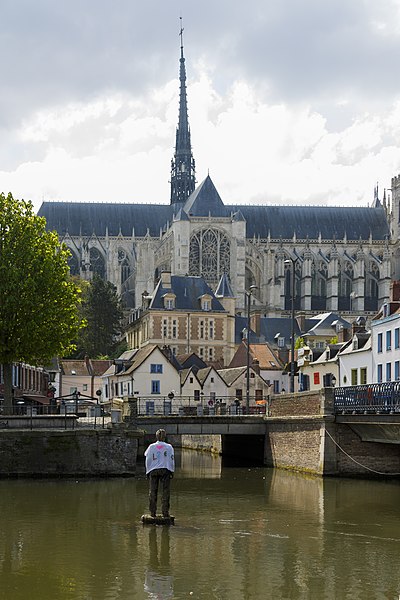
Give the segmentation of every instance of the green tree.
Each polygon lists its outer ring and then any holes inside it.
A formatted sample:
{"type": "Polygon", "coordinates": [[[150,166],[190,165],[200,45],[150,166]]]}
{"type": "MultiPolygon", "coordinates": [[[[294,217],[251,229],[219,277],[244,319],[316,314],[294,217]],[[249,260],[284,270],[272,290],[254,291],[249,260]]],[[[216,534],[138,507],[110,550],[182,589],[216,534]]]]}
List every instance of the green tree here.
{"type": "Polygon", "coordinates": [[[88,285],[84,287],[84,291],[81,309],[82,318],[86,321],[86,326],[80,331],[76,345],[77,349],[73,356],[81,358],[86,354],[92,358],[108,356],[114,357],[121,343],[121,339],[123,312],[121,306],[120,300],[117,294],[116,288],[112,283],[103,280],[99,277],[95,275],[92,282],[88,285]]]}
{"type": "Polygon", "coordinates": [[[56,355],[65,353],[76,338],[80,325],[80,320],[77,309],[80,299],[80,290],[69,278],[68,258],[69,252],[65,246],[60,246],[56,232],[47,232],[45,219],[34,215],[32,203],[14,199],[11,193],[6,196],[1,192],[0,197],[0,363],[3,367],[4,383],[4,411],[8,413],[12,407],[12,363],[23,361],[32,364],[44,364],[56,355]]]}

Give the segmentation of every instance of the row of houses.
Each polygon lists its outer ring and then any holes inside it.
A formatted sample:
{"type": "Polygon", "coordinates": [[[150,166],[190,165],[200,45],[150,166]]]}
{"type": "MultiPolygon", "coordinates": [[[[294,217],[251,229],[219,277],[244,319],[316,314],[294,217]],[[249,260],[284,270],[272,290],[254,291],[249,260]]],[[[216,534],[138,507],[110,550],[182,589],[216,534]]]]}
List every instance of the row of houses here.
{"type": "MultiPolygon", "coordinates": [[[[223,277],[215,295],[200,277],[170,277],[167,273],[159,280],[154,293],[143,298],[143,307],[127,327],[126,334],[131,348],[116,360],[95,360],[87,357],[83,360],[55,360],[47,368],[34,367],[24,364],[14,365],[13,376],[14,397],[16,401],[41,405],[49,404],[54,400],[71,399],[76,394],[91,401],[111,404],[127,397],[155,399],[170,395],[198,400],[236,399],[242,402],[247,392],[247,359],[250,365],[249,394],[254,405],[272,394],[277,394],[289,389],[291,331],[293,327],[296,341],[296,372],[295,391],[313,390],[332,385],[346,386],[398,380],[400,376],[400,282],[393,282],[390,302],[385,303],[369,324],[363,316],[350,323],[335,313],[323,313],[306,319],[300,312],[293,323],[289,316],[267,317],[259,313],[256,306],[251,306],[251,317],[235,312],[233,296],[227,279],[223,277]]],[[[2,374],[0,369],[0,393],[1,397],[2,374]]]]}
{"type": "Polygon", "coordinates": [[[346,330],[341,331],[335,343],[328,343],[325,348],[311,348],[306,342],[297,352],[297,362],[299,373],[299,390],[305,390],[309,389],[314,390],[328,385],[351,386],[379,383],[391,382],[400,380],[400,282],[393,282],[391,296],[391,301],[384,304],[381,309],[368,325],[364,317],[359,317],[352,325],[351,334],[347,335],[346,330]]]}

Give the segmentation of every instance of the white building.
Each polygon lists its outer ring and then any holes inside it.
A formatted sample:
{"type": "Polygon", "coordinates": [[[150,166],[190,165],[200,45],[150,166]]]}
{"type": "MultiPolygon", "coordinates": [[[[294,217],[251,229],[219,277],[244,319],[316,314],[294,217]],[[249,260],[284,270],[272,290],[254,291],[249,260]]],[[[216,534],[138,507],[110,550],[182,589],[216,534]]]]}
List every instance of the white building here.
{"type": "Polygon", "coordinates": [[[373,355],[371,345],[371,337],[370,332],[363,333],[355,333],[351,341],[339,352],[339,375],[338,386],[360,385],[374,383],[373,366],[373,355]]]}
{"type": "Polygon", "coordinates": [[[382,309],[375,320],[371,322],[372,342],[372,382],[380,383],[391,381],[395,381],[400,379],[400,302],[390,302],[383,305],[382,309]]]}
{"type": "Polygon", "coordinates": [[[103,376],[103,382],[104,399],[108,401],[122,400],[128,397],[134,397],[145,404],[147,413],[155,408],[156,404],[168,402],[179,394],[180,386],[180,379],[178,370],[173,362],[157,345],[148,345],[143,348],[125,352],[103,376]],[[173,394],[172,398],[168,397],[173,394]]]}

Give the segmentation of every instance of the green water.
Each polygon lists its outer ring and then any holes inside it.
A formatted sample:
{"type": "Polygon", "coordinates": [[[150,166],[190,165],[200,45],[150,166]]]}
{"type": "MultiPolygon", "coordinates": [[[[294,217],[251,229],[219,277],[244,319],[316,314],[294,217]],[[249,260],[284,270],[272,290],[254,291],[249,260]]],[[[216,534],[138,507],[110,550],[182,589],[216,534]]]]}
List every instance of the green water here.
{"type": "Polygon", "coordinates": [[[187,599],[323,599],[398,599],[400,592],[400,483],[392,482],[312,479],[293,474],[260,468],[222,468],[220,459],[192,452],[184,452],[179,456],[177,473],[172,483],[171,511],[177,520],[174,527],[142,526],[140,517],[147,509],[147,482],[142,472],[136,479],[44,481],[0,481],[0,598],[10,600],[96,600],[187,599]]]}

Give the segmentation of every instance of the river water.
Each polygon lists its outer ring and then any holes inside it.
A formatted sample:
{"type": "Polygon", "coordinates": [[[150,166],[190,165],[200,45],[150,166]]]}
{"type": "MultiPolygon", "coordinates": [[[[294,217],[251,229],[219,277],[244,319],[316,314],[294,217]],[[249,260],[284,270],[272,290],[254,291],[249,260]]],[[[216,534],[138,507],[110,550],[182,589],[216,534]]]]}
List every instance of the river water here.
{"type": "Polygon", "coordinates": [[[61,600],[222,599],[400,599],[400,483],[335,479],[323,480],[265,468],[222,466],[220,458],[184,450],[178,457],[177,473],[172,483],[171,511],[176,520],[175,527],[143,526],[139,519],[147,509],[147,482],[142,470],[135,479],[91,480],[0,480],[0,598],[10,600],[61,600]]]}

